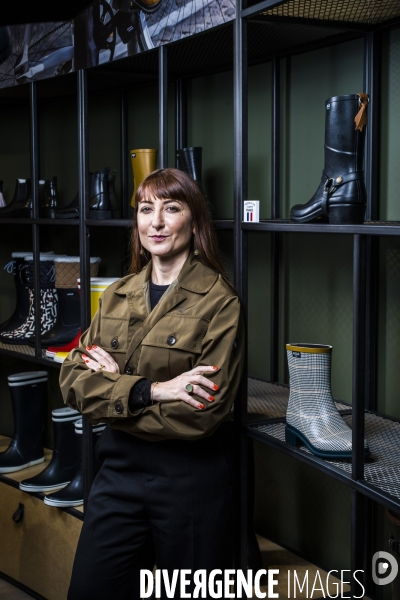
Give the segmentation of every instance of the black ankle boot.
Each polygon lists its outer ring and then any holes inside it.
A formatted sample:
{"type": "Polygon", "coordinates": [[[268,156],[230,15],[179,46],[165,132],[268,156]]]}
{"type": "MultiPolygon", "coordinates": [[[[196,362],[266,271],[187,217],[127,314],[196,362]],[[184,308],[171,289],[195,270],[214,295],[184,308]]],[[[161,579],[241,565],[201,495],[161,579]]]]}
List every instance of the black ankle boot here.
{"type": "Polygon", "coordinates": [[[30,179],[17,179],[16,182],[14,195],[10,203],[6,206],[0,209],[0,218],[6,217],[9,218],[14,217],[31,218],[33,215],[31,195],[31,184],[30,179]]]}
{"type": "Polygon", "coordinates": [[[21,470],[27,467],[44,462],[43,438],[46,410],[48,373],[44,371],[32,371],[8,376],[14,420],[14,434],[8,449],[0,454],[0,473],[9,473],[21,470]]]}
{"type": "Polygon", "coordinates": [[[111,169],[107,167],[105,169],[95,172],[93,178],[90,198],[89,203],[89,218],[94,219],[112,219],[112,209],[109,191],[109,177],[111,169]]]}
{"type": "Polygon", "coordinates": [[[57,177],[51,177],[53,178],[49,181],[38,182],[43,184],[43,194],[39,193],[40,203],[40,216],[43,218],[55,218],[58,207],[57,179],[57,177]]]}
{"type": "Polygon", "coordinates": [[[309,202],[303,205],[296,205],[291,209],[290,220],[296,223],[303,223],[318,220],[336,224],[363,224],[366,206],[366,192],[363,167],[365,132],[361,130],[366,121],[366,109],[368,101],[368,95],[349,95],[330,98],[326,102],[325,137],[325,164],[321,182],[316,192],[309,202]],[[356,129],[355,117],[359,115],[365,117],[356,129]]]}
{"type": "Polygon", "coordinates": [[[202,181],[202,155],[203,147],[188,147],[188,148],[177,149],[177,168],[189,174],[198,184],[205,197],[207,207],[212,218],[214,215],[214,208],[208,199],[205,193],[202,181]]]}
{"type": "MultiPolygon", "coordinates": [[[[68,485],[57,492],[48,496],[46,495],[44,499],[45,504],[50,506],[61,507],[77,506],[83,504],[84,491],[83,480],[83,430],[82,419],[75,422],[75,430],[78,455],[78,467],[74,477],[68,485]]],[[[105,426],[104,424],[100,424],[93,427],[92,439],[93,447],[94,448],[105,426]]]]}
{"type": "Polygon", "coordinates": [[[74,423],[81,418],[80,412],[66,406],[65,408],[56,409],[52,411],[52,417],[54,436],[54,448],[52,458],[46,469],[34,477],[22,481],[19,486],[22,491],[31,492],[48,492],[56,490],[69,484],[74,477],[78,466],[78,457],[74,423]]]}

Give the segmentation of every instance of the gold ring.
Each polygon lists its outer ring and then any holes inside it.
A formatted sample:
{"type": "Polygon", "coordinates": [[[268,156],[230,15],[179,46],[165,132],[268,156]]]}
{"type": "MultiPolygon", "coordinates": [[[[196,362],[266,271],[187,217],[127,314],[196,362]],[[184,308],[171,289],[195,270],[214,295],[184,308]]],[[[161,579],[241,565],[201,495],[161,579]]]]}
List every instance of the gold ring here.
{"type": "Polygon", "coordinates": [[[100,369],[103,370],[106,368],[106,365],[102,364],[100,364],[100,369]]]}
{"type": "Polygon", "coordinates": [[[186,385],[185,388],[188,393],[191,394],[193,393],[193,385],[190,383],[186,385]]]}

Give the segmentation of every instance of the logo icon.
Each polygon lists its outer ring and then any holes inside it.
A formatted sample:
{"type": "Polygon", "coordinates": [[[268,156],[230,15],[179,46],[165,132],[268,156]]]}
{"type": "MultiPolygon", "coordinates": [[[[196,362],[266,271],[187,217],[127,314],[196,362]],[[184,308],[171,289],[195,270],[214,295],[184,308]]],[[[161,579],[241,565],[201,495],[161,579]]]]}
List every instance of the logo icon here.
{"type": "Polygon", "coordinates": [[[380,586],[389,584],[393,582],[396,577],[398,573],[398,564],[396,560],[392,555],[387,552],[381,551],[375,553],[372,559],[372,577],[375,584],[380,586]]]}

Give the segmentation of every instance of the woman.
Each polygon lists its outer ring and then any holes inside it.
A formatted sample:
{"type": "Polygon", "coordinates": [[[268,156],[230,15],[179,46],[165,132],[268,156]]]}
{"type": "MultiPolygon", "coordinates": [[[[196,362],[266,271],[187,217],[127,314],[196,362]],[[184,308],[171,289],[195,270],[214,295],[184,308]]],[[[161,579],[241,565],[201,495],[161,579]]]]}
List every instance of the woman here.
{"type": "Polygon", "coordinates": [[[238,297],[224,276],[210,219],[202,193],[196,183],[185,173],[174,169],[160,169],[151,174],[138,188],[132,238],[133,261],[130,275],[119,280],[104,292],[91,326],[82,336],[79,347],[70,353],[61,370],[60,381],[65,402],[78,410],[93,423],[109,422],[96,450],[103,463],[92,487],[75,560],[69,595],[70,600],[139,599],[139,568],[178,569],[223,569],[232,567],[232,441],[230,415],[243,368],[244,332],[238,297]]]}

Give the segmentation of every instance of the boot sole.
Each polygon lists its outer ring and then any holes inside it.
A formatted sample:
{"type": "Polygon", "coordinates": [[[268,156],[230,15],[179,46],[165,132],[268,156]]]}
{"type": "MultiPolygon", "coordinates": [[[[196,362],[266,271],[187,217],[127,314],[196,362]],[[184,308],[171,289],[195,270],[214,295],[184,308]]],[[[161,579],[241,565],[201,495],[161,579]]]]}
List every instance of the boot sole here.
{"type": "Polygon", "coordinates": [[[63,501],[51,500],[51,498],[44,497],[44,503],[47,505],[61,508],[64,507],[78,506],[83,504],[83,499],[79,500],[63,501]]]}
{"type": "Polygon", "coordinates": [[[0,467],[0,473],[7,473],[16,472],[24,469],[44,462],[45,461],[45,457],[43,455],[43,458],[38,459],[25,464],[24,465],[7,467],[0,467]]]}
{"type": "Polygon", "coordinates": [[[36,486],[32,485],[32,486],[20,484],[18,488],[22,491],[34,493],[32,492],[48,492],[55,491],[61,489],[70,483],[68,480],[67,482],[46,486],[36,486]]]}
{"type": "MultiPolygon", "coordinates": [[[[348,224],[352,225],[360,224],[364,224],[364,220],[366,207],[365,205],[357,205],[333,205],[329,207],[329,224],[348,224]]],[[[294,223],[308,223],[320,219],[323,223],[321,211],[318,207],[314,212],[304,217],[295,218],[290,215],[290,221],[294,223]]]]}
{"type": "Polygon", "coordinates": [[[35,346],[34,337],[24,338],[14,338],[16,339],[1,337],[0,335],[0,342],[7,344],[14,345],[28,345],[33,347],[35,346]]]}
{"type": "MultiPolygon", "coordinates": [[[[334,458],[341,459],[352,458],[352,451],[345,452],[333,451],[326,451],[315,448],[303,434],[298,430],[290,425],[286,425],[285,430],[285,439],[286,443],[292,446],[298,446],[305,445],[309,449],[311,453],[318,457],[323,458],[334,458]]],[[[371,453],[369,449],[365,451],[365,457],[369,457],[371,453]]]]}

